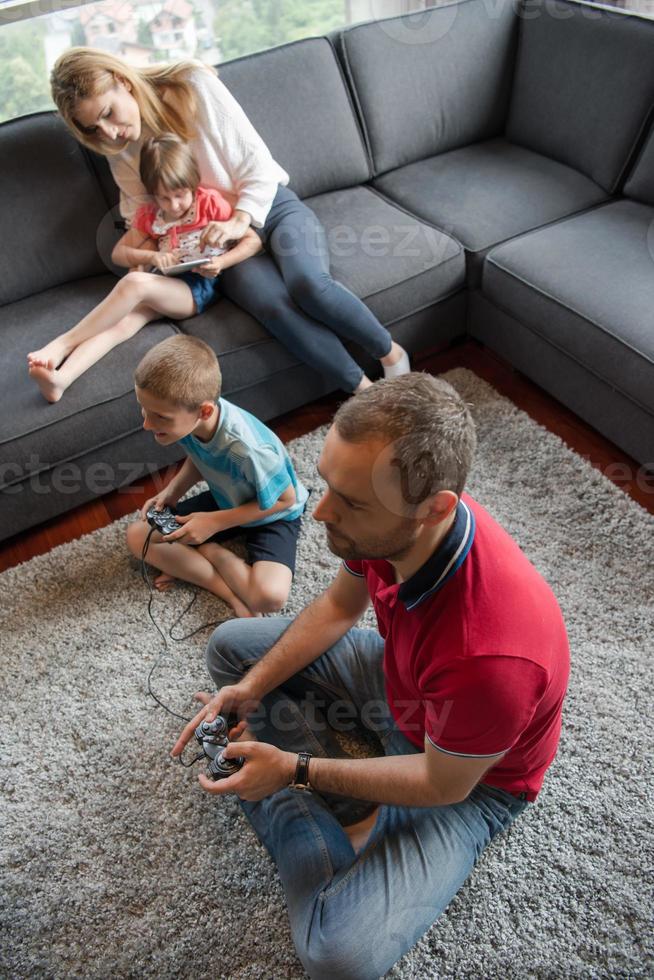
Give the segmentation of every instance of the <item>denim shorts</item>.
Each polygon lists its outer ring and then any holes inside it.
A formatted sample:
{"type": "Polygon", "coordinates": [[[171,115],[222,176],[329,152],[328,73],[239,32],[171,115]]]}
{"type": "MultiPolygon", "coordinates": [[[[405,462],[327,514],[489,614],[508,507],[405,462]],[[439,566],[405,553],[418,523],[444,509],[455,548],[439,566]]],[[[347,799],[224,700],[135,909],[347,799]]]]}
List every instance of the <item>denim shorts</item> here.
{"type": "MultiPolygon", "coordinates": [[[[258,561],[267,561],[276,562],[289,568],[294,575],[295,570],[297,542],[301,528],[302,519],[299,517],[290,521],[280,519],[261,525],[250,527],[233,527],[219,532],[206,540],[210,542],[222,543],[242,534],[245,538],[248,565],[253,565],[258,561]]],[[[210,491],[205,491],[180,502],[172,508],[175,513],[185,516],[192,513],[211,512],[219,509],[210,491]]]]}
{"type": "Polygon", "coordinates": [[[206,277],[194,272],[187,272],[176,277],[185,282],[191,290],[195,302],[197,313],[200,313],[216,302],[220,295],[219,283],[220,275],[213,278],[206,277]]]}

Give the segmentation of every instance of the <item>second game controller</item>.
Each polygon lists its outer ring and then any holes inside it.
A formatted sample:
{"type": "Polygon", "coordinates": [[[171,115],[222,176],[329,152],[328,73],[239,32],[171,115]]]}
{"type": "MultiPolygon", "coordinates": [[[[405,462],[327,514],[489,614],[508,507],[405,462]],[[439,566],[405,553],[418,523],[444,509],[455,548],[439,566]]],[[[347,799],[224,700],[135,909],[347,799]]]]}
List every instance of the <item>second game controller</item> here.
{"type": "Polygon", "coordinates": [[[244,763],[244,759],[240,757],[225,759],[222,752],[229,743],[228,734],[228,721],[223,717],[219,715],[211,722],[202,721],[195,731],[195,736],[205,755],[210,760],[207,770],[209,777],[213,780],[227,778],[240,770],[244,763]]]}

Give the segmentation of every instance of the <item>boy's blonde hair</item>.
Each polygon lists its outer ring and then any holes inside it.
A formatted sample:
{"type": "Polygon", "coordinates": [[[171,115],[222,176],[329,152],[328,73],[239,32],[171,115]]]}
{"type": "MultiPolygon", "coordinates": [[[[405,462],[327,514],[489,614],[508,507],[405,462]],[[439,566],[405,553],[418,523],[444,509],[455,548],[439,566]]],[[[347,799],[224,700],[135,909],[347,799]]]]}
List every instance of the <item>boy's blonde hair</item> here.
{"type": "Polygon", "coordinates": [[[205,70],[215,75],[215,70],[199,62],[184,61],[171,64],[137,68],[106,51],[82,46],[71,48],[60,56],[55,63],[50,77],[52,98],[62,118],[77,140],[93,151],[108,156],[122,152],[127,144],[113,144],[102,140],[101,136],[87,131],[74,117],[79,101],[105,94],[120,78],[128,83],[132,94],[139,106],[142,122],[155,136],[171,131],[185,140],[192,140],[197,134],[193,125],[197,116],[198,105],[194,90],[187,80],[190,71],[205,70]]]}
{"type": "Polygon", "coordinates": [[[192,336],[177,335],[155,345],[143,358],[134,372],[135,385],[156,397],[177,407],[182,407],[195,412],[205,402],[214,402],[220,397],[222,380],[218,360],[214,352],[204,341],[192,336]]]}
{"type": "Polygon", "coordinates": [[[140,178],[147,192],[152,195],[156,195],[159,185],[170,191],[189,188],[195,193],[200,182],[199,168],[189,145],[174,133],[169,133],[149,138],[142,145],[140,156],[140,178]]]}

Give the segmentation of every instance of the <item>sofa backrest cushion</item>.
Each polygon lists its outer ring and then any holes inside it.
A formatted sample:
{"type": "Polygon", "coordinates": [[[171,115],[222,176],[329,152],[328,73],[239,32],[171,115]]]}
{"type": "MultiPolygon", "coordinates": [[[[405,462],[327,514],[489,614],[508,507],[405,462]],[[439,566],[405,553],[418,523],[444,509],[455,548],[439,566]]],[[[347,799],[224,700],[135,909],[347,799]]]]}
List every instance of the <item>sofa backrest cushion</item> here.
{"type": "Polygon", "coordinates": [[[355,185],[370,179],[370,169],[363,139],[341,69],[332,46],[326,38],[315,38],[286,45],[223,64],[218,67],[219,76],[241,105],[277,160],[290,174],[290,185],[302,198],[355,185]]]}
{"type": "Polygon", "coordinates": [[[646,204],[654,206],[654,127],[652,127],[648,138],[640,153],[633,170],[625,185],[624,192],[626,196],[646,204]]]}
{"type": "Polygon", "coordinates": [[[108,209],[99,183],[92,171],[86,154],[54,113],[40,113],[10,121],[0,126],[0,179],[3,233],[0,237],[0,268],[4,269],[0,282],[0,306],[61,284],[108,271],[97,251],[96,240],[99,229],[108,209]]]}
{"type": "Polygon", "coordinates": [[[566,0],[528,0],[522,12],[515,78],[506,136],[509,140],[577,169],[611,193],[616,190],[646,121],[654,96],[654,22],[639,17],[566,0]]]}
{"type": "Polygon", "coordinates": [[[502,134],[506,122],[518,24],[511,0],[465,0],[425,11],[355,26],[340,33],[339,50],[360,110],[373,162],[375,175],[456,148],[502,134]]]}

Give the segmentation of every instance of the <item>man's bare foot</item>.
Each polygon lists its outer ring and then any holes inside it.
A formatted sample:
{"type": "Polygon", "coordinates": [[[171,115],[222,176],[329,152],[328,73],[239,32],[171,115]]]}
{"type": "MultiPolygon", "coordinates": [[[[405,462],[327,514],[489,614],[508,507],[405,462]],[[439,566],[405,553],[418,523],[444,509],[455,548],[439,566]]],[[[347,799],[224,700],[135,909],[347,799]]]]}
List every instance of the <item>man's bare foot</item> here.
{"type": "Polygon", "coordinates": [[[374,811],[362,820],[355,824],[343,828],[349,839],[356,854],[361,852],[367,843],[376,821],[379,810],[378,806],[374,811]]]}
{"type": "Polygon", "coordinates": [[[55,403],[60,400],[67,387],[57,379],[58,372],[49,368],[35,364],[31,364],[28,369],[30,377],[36,382],[44,398],[51,403],[55,403]]]}
{"type": "Polygon", "coordinates": [[[163,592],[169,590],[176,580],[175,577],[165,573],[160,573],[154,580],[153,584],[156,589],[163,592]]]}

